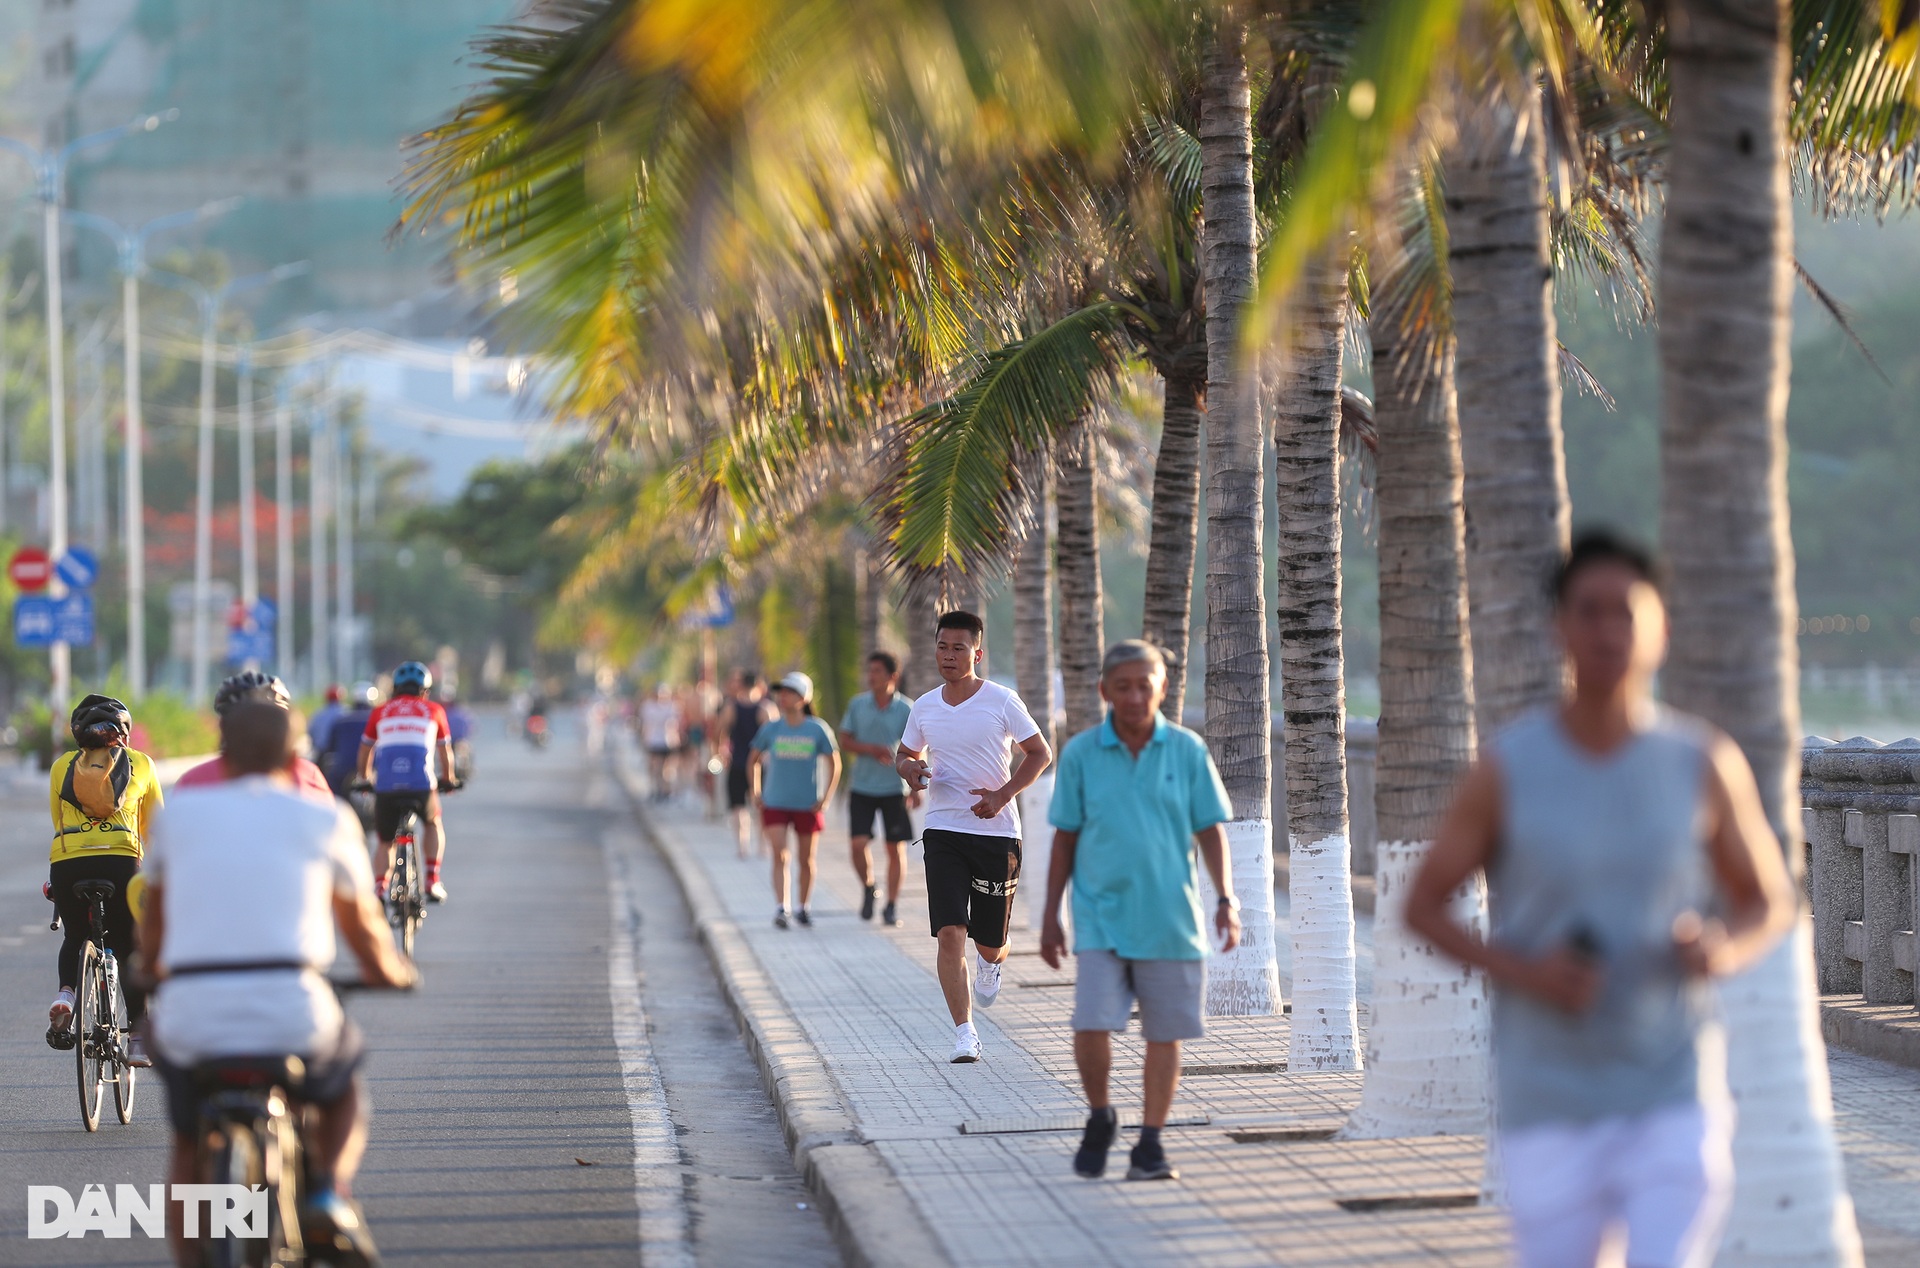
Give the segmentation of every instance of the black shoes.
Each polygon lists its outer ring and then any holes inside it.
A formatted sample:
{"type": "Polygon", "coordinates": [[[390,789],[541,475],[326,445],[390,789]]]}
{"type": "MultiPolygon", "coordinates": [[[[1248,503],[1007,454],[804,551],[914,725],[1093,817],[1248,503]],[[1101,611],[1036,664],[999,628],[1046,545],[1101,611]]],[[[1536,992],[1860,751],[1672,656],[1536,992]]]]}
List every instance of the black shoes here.
{"type": "Polygon", "coordinates": [[[890,901],[885,907],[883,913],[883,923],[889,927],[897,927],[900,923],[897,912],[897,905],[890,901]]]}
{"type": "Polygon", "coordinates": [[[1116,1137],[1118,1124],[1116,1111],[1110,1107],[1103,1110],[1095,1110],[1089,1116],[1081,1144],[1074,1158],[1074,1170],[1080,1177],[1092,1179],[1101,1177],[1105,1171],[1108,1152],[1116,1137]]]}
{"type": "Polygon", "coordinates": [[[1178,1180],[1179,1171],[1170,1164],[1160,1143],[1156,1140],[1150,1144],[1144,1141],[1136,1145],[1130,1153],[1130,1165],[1127,1180],[1178,1180]]]}
{"type": "Polygon", "coordinates": [[[869,921],[873,918],[877,896],[876,887],[872,885],[867,885],[864,890],[864,895],[860,913],[861,919],[869,921]]]}
{"type": "Polygon", "coordinates": [[[797,913],[797,920],[800,925],[804,927],[812,927],[813,923],[808,909],[802,906],[797,913]]]}
{"type": "Polygon", "coordinates": [[[790,928],[790,924],[788,912],[784,907],[777,910],[773,920],[775,927],[784,930],[790,928]]]}

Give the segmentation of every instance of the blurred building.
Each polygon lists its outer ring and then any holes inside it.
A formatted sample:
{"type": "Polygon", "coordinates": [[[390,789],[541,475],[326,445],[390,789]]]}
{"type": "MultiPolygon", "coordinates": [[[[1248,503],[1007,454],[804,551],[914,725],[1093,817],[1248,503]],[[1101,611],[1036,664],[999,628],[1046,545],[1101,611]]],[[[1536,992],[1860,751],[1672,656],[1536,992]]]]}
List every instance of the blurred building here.
{"type": "MultiPolygon", "coordinates": [[[[264,319],[311,311],[422,314],[421,300],[441,288],[440,251],[421,240],[387,242],[399,205],[396,185],[406,140],[444,116],[480,74],[467,60],[473,38],[524,8],[523,0],[4,0],[13,30],[9,131],[36,144],[54,144],[149,113],[178,109],[178,120],[76,161],[69,182],[68,203],[130,223],[240,194],[248,200],[198,239],[227,253],[243,272],[304,258],[314,271],[265,299],[264,319]]],[[[105,281],[114,263],[106,243],[84,237],[75,242],[72,264],[80,281],[105,281]]],[[[26,189],[25,171],[0,170],[0,189],[26,189]]]]}

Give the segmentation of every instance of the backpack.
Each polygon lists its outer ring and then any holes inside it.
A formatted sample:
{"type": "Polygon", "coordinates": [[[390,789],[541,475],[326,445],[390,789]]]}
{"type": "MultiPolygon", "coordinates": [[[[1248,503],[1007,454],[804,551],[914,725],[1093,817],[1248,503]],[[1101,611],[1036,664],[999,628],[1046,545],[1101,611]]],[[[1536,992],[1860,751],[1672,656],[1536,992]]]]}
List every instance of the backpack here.
{"type": "Polygon", "coordinates": [[[131,778],[131,761],[127,748],[115,747],[78,750],[64,777],[61,798],[79,809],[90,819],[100,821],[111,819],[120,812],[131,778]]]}

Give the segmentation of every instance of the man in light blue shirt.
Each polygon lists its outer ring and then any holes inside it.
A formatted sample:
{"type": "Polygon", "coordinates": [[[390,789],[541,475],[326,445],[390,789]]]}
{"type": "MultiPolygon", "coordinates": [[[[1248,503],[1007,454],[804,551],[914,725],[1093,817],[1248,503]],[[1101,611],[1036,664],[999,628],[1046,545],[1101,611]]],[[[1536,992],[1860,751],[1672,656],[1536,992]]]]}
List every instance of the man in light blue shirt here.
{"type": "Polygon", "coordinates": [[[911,712],[911,703],[898,694],[899,665],[896,657],[884,650],[870,653],[865,666],[869,691],[852,697],[839,727],[841,751],[855,755],[849,787],[849,835],[852,865],[865,891],[860,912],[862,920],[873,919],[877,896],[870,847],[876,816],[882,825],[888,860],[887,897],[883,913],[884,923],[890,927],[899,925],[897,905],[905,870],[905,850],[914,833],[909,810],[919,806],[921,794],[909,788],[892,764],[911,712]]]}
{"type": "Polygon", "coordinates": [[[1223,952],[1238,945],[1240,930],[1223,825],[1231,813],[1226,793],[1201,736],[1160,717],[1167,675],[1160,649],[1136,639],[1111,646],[1104,658],[1100,691],[1110,710],[1104,723],[1073,738],[1062,750],[1049,817],[1055,829],[1040,953],[1056,969],[1064,961],[1065,937],[1057,911],[1071,879],[1076,957],[1075,1059],[1092,1110],[1074,1167],[1085,1178],[1102,1176],[1118,1122],[1109,1097],[1112,1032],[1124,1031],[1137,1001],[1147,1044],[1144,1117],[1140,1140],[1131,1155],[1128,1179],[1177,1179],[1159,1141],[1178,1082],[1181,1040],[1200,1037],[1207,939],[1195,863],[1195,841],[1220,899],[1213,921],[1223,952]]]}

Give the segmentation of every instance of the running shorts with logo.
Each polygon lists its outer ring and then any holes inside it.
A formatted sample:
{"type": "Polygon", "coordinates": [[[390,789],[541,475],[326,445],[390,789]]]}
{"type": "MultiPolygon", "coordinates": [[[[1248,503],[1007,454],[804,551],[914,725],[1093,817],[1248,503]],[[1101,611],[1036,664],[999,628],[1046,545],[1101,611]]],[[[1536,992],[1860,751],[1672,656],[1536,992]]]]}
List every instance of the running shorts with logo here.
{"type": "Polygon", "coordinates": [[[903,842],[911,840],[915,834],[904,795],[879,796],[849,791],[849,835],[857,838],[874,836],[873,826],[876,815],[880,821],[887,842],[903,842]]]}
{"type": "Polygon", "coordinates": [[[943,927],[965,925],[969,937],[981,946],[996,947],[1006,945],[1023,854],[1019,838],[989,836],[929,827],[923,835],[930,924],[935,937],[943,927]]]}

